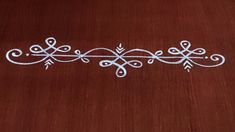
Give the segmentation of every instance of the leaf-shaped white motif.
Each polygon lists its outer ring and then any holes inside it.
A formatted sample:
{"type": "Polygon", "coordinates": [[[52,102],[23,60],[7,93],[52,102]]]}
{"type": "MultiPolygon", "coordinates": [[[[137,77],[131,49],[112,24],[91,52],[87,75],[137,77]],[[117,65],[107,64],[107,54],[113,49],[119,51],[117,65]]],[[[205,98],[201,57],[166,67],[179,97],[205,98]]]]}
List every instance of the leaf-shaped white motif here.
{"type": "Polygon", "coordinates": [[[85,63],[89,63],[91,61],[87,58],[83,58],[85,57],[81,58],[81,60],[85,63]]]}

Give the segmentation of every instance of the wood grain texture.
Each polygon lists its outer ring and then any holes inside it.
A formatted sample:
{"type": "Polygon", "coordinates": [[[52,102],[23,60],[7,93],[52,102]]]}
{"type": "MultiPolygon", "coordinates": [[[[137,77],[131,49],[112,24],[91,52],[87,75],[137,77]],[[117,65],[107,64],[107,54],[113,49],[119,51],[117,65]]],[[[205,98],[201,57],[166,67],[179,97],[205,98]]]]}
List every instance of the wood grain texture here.
{"type": "Polygon", "coordinates": [[[229,0],[100,0],[13,0],[0,0],[0,132],[7,132],[235,132],[235,58],[235,0],[229,0]],[[139,69],[128,68],[128,75],[124,78],[116,78],[115,73],[115,68],[102,68],[98,66],[98,59],[94,59],[88,64],[78,62],[55,65],[45,72],[43,65],[19,66],[9,63],[5,58],[5,53],[12,48],[21,48],[25,50],[34,43],[43,43],[45,38],[53,35],[61,43],[68,43],[75,49],[83,51],[96,47],[102,47],[115,48],[120,41],[126,49],[135,48],[142,48],[153,51],[160,49],[165,51],[170,47],[179,45],[180,40],[184,39],[191,40],[193,48],[200,47],[207,49],[208,53],[222,53],[226,58],[226,62],[222,67],[207,69],[195,67],[190,73],[185,72],[180,65],[167,65],[156,62],[152,65],[145,64],[143,68],[139,69]]]}

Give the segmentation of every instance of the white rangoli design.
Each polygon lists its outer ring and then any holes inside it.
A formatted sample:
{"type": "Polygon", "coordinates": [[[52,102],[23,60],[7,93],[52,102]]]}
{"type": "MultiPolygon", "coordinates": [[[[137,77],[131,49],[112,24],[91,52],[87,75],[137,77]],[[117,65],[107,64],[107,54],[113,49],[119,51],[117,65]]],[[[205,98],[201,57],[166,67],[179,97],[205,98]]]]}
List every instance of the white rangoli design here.
{"type": "Polygon", "coordinates": [[[168,48],[168,56],[164,55],[162,50],[158,50],[154,53],[144,49],[131,49],[126,51],[122,46],[121,42],[118,47],[114,50],[107,48],[94,48],[82,54],[80,50],[75,50],[73,54],[68,54],[71,50],[71,46],[67,45],[63,45],[56,48],[56,38],[50,37],[45,40],[47,47],[45,48],[37,44],[33,45],[29,48],[30,52],[24,55],[27,56],[40,57],[33,60],[38,59],[37,61],[23,62],[15,61],[11,58],[18,58],[23,55],[22,50],[18,49],[11,49],[6,53],[6,57],[8,61],[14,64],[21,65],[30,65],[37,64],[43,62],[46,70],[52,65],[56,62],[66,63],[80,60],[85,63],[89,63],[91,58],[98,58],[103,59],[98,63],[102,67],[106,67],[115,66],[117,67],[116,72],[116,77],[125,77],[127,74],[126,66],[129,66],[133,68],[140,68],[144,64],[139,60],[143,59],[147,59],[147,64],[153,64],[155,60],[163,63],[170,64],[182,64],[185,70],[189,72],[194,65],[202,67],[215,67],[220,66],[225,63],[225,57],[219,54],[214,54],[209,57],[205,56],[206,50],[202,48],[197,48],[190,51],[191,43],[186,40],[181,41],[180,43],[182,50],[175,47],[168,48]],[[109,55],[100,54],[96,55],[92,54],[96,51],[104,51],[109,53],[109,55]],[[215,64],[201,64],[209,61],[215,64]],[[136,54],[138,53],[145,54],[147,55],[133,55],[134,53],[136,54]]]}

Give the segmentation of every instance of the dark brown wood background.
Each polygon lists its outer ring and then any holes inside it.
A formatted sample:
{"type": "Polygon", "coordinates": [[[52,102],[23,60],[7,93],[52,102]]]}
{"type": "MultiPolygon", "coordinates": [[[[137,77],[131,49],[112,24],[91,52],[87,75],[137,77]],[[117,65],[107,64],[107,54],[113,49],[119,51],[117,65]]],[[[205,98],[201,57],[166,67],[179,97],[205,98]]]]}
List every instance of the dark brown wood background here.
{"type": "Polygon", "coordinates": [[[0,0],[0,132],[235,132],[235,58],[235,0],[229,0],[70,0],[0,0]],[[75,49],[84,51],[97,47],[105,47],[113,49],[121,42],[126,49],[137,48],[143,48],[153,52],[160,49],[166,51],[170,47],[174,46],[179,47],[180,40],[185,39],[192,41],[192,48],[203,47],[208,51],[208,55],[215,53],[220,53],[226,57],[226,62],[223,66],[215,68],[204,68],[194,67],[190,73],[184,72],[182,65],[169,65],[156,62],[152,65],[144,64],[143,68],[139,69],[127,68],[129,74],[124,78],[116,78],[115,73],[115,67],[107,68],[102,68],[98,66],[99,59],[92,59],[89,64],[85,64],[80,61],[72,63],[57,63],[45,71],[43,64],[28,66],[20,66],[9,63],[5,57],[6,52],[13,48],[20,48],[27,52],[31,44],[39,43],[43,44],[45,37],[53,36],[58,40],[58,44],[67,43],[75,49]]]}

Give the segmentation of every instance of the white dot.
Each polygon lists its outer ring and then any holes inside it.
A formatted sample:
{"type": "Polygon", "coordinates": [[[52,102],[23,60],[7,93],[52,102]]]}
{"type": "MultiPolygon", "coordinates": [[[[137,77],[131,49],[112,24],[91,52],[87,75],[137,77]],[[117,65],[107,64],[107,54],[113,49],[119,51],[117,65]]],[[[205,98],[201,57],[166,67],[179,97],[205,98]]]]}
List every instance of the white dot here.
{"type": "Polygon", "coordinates": [[[50,40],[49,39],[49,43],[52,43],[54,41],[50,40]]]}
{"type": "Polygon", "coordinates": [[[26,56],[29,56],[29,53],[27,53],[26,56]]]}

